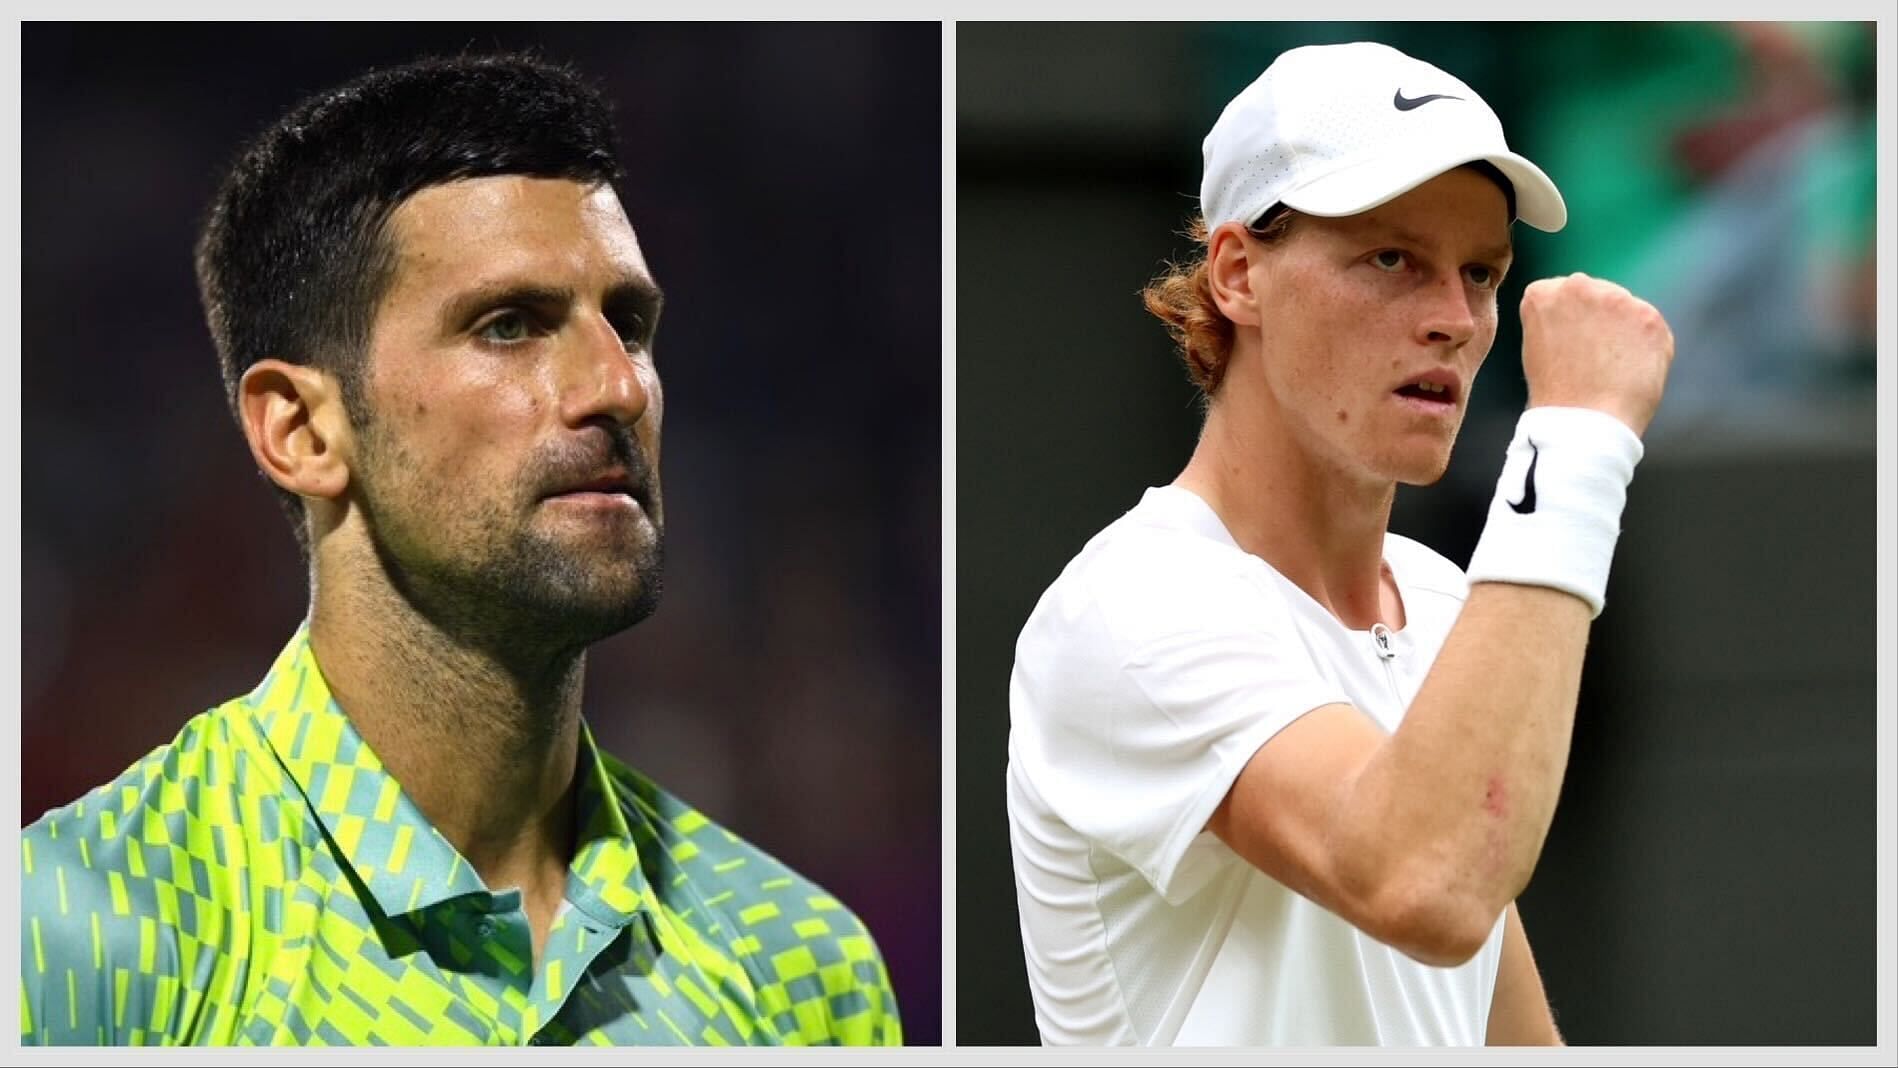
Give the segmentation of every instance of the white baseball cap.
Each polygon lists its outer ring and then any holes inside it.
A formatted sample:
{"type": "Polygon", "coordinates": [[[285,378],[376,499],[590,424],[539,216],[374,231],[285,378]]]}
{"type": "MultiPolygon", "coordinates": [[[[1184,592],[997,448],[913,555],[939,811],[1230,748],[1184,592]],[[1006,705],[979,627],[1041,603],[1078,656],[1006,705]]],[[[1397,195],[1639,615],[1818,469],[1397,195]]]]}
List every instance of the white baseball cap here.
{"type": "Polygon", "coordinates": [[[1305,214],[1327,217],[1354,215],[1372,209],[1458,166],[1483,159],[1496,166],[1514,186],[1517,217],[1539,230],[1554,232],[1565,226],[1568,210],[1556,186],[1538,166],[1508,149],[1500,121],[1490,107],[1461,80],[1384,44],[1362,43],[1299,47],[1283,53],[1226,107],[1203,143],[1202,213],[1209,229],[1231,220],[1253,225],[1270,208],[1280,203],[1305,214]]]}

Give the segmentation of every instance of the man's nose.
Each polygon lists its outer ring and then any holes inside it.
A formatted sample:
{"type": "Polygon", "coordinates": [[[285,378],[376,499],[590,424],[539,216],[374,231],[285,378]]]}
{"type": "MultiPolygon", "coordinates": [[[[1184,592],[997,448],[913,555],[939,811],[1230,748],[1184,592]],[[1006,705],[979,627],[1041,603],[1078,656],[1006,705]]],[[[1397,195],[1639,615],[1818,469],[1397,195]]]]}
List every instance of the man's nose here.
{"type": "Polygon", "coordinates": [[[1433,283],[1424,297],[1426,304],[1419,326],[1422,341],[1427,344],[1439,345],[1448,344],[1454,348],[1463,346],[1474,337],[1476,330],[1476,317],[1471,305],[1469,293],[1459,272],[1449,278],[1433,283]]]}
{"type": "Polygon", "coordinates": [[[642,419],[650,400],[647,368],[637,354],[627,350],[623,340],[603,315],[594,314],[576,328],[575,337],[564,356],[562,391],[563,418],[570,425],[579,426],[593,419],[604,418],[629,427],[642,419]]]}

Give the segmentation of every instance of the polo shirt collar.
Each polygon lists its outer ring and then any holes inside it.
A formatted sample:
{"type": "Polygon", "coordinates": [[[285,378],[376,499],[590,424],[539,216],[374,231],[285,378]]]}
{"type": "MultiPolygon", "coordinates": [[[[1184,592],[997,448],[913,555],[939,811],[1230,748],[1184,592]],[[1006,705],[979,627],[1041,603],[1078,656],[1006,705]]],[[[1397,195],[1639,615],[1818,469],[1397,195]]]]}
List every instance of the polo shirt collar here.
{"type": "MultiPolygon", "coordinates": [[[[462,856],[426,819],[363,739],[333,697],[311,650],[307,621],[299,627],[256,689],[245,698],[266,742],[342,858],[385,915],[392,916],[430,908],[463,896],[496,897],[462,856]]],[[[569,899],[600,922],[619,928],[658,902],[641,863],[640,842],[662,849],[643,813],[623,809],[606,760],[583,722],[577,763],[576,852],[570,866],[569,899]]]]}

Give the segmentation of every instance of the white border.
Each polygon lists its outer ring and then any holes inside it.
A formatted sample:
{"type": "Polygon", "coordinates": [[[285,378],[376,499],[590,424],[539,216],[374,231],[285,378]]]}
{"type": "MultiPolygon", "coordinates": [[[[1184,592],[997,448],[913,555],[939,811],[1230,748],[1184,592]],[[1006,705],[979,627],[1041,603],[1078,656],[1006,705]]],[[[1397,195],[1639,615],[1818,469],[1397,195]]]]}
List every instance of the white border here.
{"type": "MultiPolygon", "coordinates": [[[[1898,456],[1894,398],[1898,375],[1893,269],[1898,260],[1894,226],[1894,15],[1882,3],[1856,2],[1806,5],[1800,16],[1878,22],[1879,254],[1877,511],[1878,893],[1877,929],[1879,1018],[1876,1048],[1688,1049],[1658,1048],[1418,1052],[1376,1059],[1450,1063],[1557,1060],[1590,1063],[1688,1064],[1894,1063],[1894,1030],[1894,809],[1898,780],[1894,775],[1898,601],[1894,599],[1898,538],[1893,509],[1898,456]]],[[[955,735],[956,414],[955,367],[955,25],[945,21],[943,32],[942,527],[942,798],[943,802],[942,1025],[945,1044],[956,1036],[955,735]]],[[[5,766],[17,785],[3,799],[11,834],[19,827],[20,563],[20,220],[20,22],[14,21],[0,43],[0,65],[10,71],[0,115],[13,156],[0,179],[13,210],[5,219],[7,298],[13,311],[0,353],[11,387],[0,400],[8,456],[0,468],[9,512],[4,531],[7,552],[0,578],[13,612],[0,666],[13,712],[13,729],[4,735],[5,766]]],[[[1062,1065],[1127,1062],[1258,1063],[1261,1054],[1242,1051],[1106,1051],[959,1048],[804,1054],[825,1061],[862,1058],[864,1063],[1018,1063],[1025,1059],[1062,1065]]],[[[937,18],[1178,16],[1180,8],[1105,4],[967,2],[879,12],[857,1],[804,6],[807,17],[847,17],[874,14],[937,18]]],[[[493,3],[428,1],[404,7],[411,17],[510,17],[518,10],[493,3]]],[[[609,1063],[625,1056],[614,1051],[496,1051],[458,1054],[477,1063],[531,1057],[609,1063]]],[[[334,19],[388,15],[386,3],[344,2],[302,6],[304,14],[334,19]]],[[[768,17],[781,11],[777,4],[716,2],[694,8],[698,17],[768,17]]],[[[0,908],[18,912],[18,848],[9,848],[0,862],[0,908]]],[[[1788,5],[1750,0],[1722,7],[1723,18],[1784,18],[1788,5]]],[[[97,1050],[25,1050],[25,1063],[93,1063],[102,1058],[97,1050]]],[[[1359,18],[1400,17],[1415,12],[1383,2],[1333,7],[1328,13],[1359,18]]],[[[96,18],[128,14],[129,4],[76,2],[59,8],[63,17],[96,18]]],[[[1286,1062],[1367,1061],[1363,1051],[1312,1050],[1286,1054],[1286,1062]]],[[[17,1043],[18,996],[1,994],[0,1043],[17,1043]]],[[[1454,11],[1458,17],[1524,18],[1532,12],[1491,2],[1454,11]]],[[[1200,5],[1195,13],[1250,19],[1268,13],[1255,4],[1200,5]]],[[[614,5],[554,5],[567,16],[621,17],[629,12],[614,5]]],[[[254,1051],[191,1051],[188,1060],[252,1063],[254,1051]]],[[[0,921],[1,959],[18,959],[17,926],[0,921]]],[[[256,10],[198,4],[204,17],[257,16],[256,10]]],[[[329,1064],[334,1056],[310,1051],[281,1051],[271,1057],[329,1064]]],[[[730,1064],[760,1059],[760,1054],[735,1051],[704,1058],[730,1064]]],[[[107,1060],[132,1059],[139,1054],[108,1052],[107,1060]]],[[[1012,929],[1012,917],[995,917],[996,927],[1012,929]]],[[[798,1059],[793,1051],[778,1051],[771,1060],[798,1059]]],[[[187,1059],[150,1052],[150,1059],[187,1059]]]]}
{"type": "Polygon", "coordinates": [[[4,739],[6,779],[13,785],[4,793],[4,827],[10,838],[0,865],[0,960],[10,972],[9,990],[17,991],[0,997],[5,1003],[0,1022],[0,1042],[17,1043],[20,981],[18,930],[20,871],[20,731],[22,720],[22,641],[24,626],[21,586],[22,485],[20,459],[23,455],[21,397],[22,378],[21,283],[21,228],[22,94],[20,77],[21,25],[17,22],[10,24],[0,46],[0,68],[16,72],[7,80],[0,122],[6,128],[4,144],[11,155],[0,175],[6,202],[14,207],[5,217],[4,244],[8,251],[4,261],[8,327],[0,357],[5,362],[7,387],[0,402],[0,424],[4,425],[5,460],[0,466],[6,509],[4,571],[0,571],[10,612],[5,624],[11,633],[0,651],[0,674],[10,716],[4,739]]]}
{"type": "Polygon", "coordinates": [[[1898,775],[1894,775],[1894,714],[1898,714],[1898,680],[1894,680],[1894,664],[1898,662],[1898,602],[1893,593],[1898,584],[1898,528],[1894,519],[1894,479],[1898,477],[1898,415],[1893,402],[1898,393],[1898,324],[1893,320],[1898,304],[1893,283],[1898,254],[1898,177],[1894,172],[1894,145],[1898,143],[1898,108],[1894,108],[1894,62],[1898,60],[1898,30],[1889,7],[1878,17],[1877,40],[1878,273],[1879,279],[1877,390],[1879,440],[1877,449],[1878,601],[1876,635],[1879,664],[1877,688],[1878,762],[1877,864],[1878,1042],[1883,1064],[1894,1062],[1894,963],[1898,930],[1894,925],[1894,811],[1898,806],[1898,775]]]}

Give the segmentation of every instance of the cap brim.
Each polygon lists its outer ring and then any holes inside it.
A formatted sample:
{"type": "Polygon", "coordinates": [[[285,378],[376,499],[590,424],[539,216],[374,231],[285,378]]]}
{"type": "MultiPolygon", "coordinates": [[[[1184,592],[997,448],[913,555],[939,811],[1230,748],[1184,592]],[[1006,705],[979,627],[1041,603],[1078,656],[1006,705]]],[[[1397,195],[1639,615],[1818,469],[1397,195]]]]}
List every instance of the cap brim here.
{"type": "Polygon", "coordinates": [[[1389,154],[1345,165],[1286,193],[1280,201],[1299,212],[1322,217],[1339,217],[1361,214],[1393,199],[1454,168],[1483,159],[1494,165],[1510,180],[1515,190],[1517,217],[1532,227],[1549,233],[1561,230],[1568,220],[1565,202],[1551,179],[1530,160],[1509,151],[1455,153],[1435,160],[1421,160],[1413,153],[1404,153],[1400,164],[1389,154]]]}

